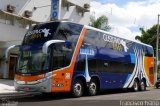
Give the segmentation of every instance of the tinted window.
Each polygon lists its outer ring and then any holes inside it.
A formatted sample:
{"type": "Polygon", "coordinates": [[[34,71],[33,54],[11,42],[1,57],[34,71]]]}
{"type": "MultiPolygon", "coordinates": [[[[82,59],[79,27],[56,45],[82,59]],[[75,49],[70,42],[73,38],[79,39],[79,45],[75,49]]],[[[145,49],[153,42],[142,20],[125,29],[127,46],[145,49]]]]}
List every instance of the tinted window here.
{"type": "Polygon", "coordinates": [[[66,23],[68,22],[64,23],[61,23],[60,27],[59,27],[57,32],[56,33],[53,37],[53,39],[64,40],[70,42],[76,43],[77,42],[83,27],[82,25],[71,23],[66,23]]]}
{"type": "Polygon", "coordinates": [[[83,59],[84,60],[79,60],[77,63],[77,65],[76,68],[77,66],[76,71],[80,71],[84,72],[85,70],[85,60],[83,59]]]}
{"type": "Polygon", "coordinates": [[[52,69],[54,69],[54,70],[62,68],[70,65],[71,60],[73,55],[73,48],[71,46],[64,43],[56,43],[58,44],[53,44],[52,47],[52,69]]]}
{"type": "Polygon", "coordinates": [[[98,70],[97,63],[96,59],[89,59],[88,62],[88,69],[89,71],[93,71],[96,72],[98,70]]]}
{"type": "Polygon", "coordinates": [[[83,44],[94,45],[97,43],[95,42],[97,37],[96,37],[98,33],[96,31],[87,29],[87,31],[84,38],[83,43],[83,44]]]}
{"type": "MultiPolygon", "coordinates": [[[[88,70],[92,72],[100,72],[117,73],[131,73],[134,69],[134,64],[128,63],[127,62],[129,61],[122,61],[127,59],[131,57],[126,57],[129,56],[123,53],[124,49],[124,47],[120,44],[121,42],[119,41],[126,41],[127,45],[128,43],[129,42],[120,38],[105,34],[103,37],[104,33],[88,29],[87,30],[87,31],[84,38],[81,48],[82,49],[89,49],[94,51],[95,55],[89,56],[88,54],[88,70]],[[116,48],[112,48],[116,45],[112,45],[117,43],[116,48]],[[115,42],[114,44],[112,41],[112,40],[115,42]],[[110,59],[107,59],[108,58],[110,59]]],[[[77,70],[85,71],[85,57],[84,60],[79,60],[77,63],[77,70]]],[[[78,59],[81,57],[80,54],[79,55],[78,59]]],[[[82,55],[85,56],[85,54],[82,55]]]]}
{"type": "Polygon", "coordinates": [[[101,60],[99,60],[97,61],[99,65],[98,66],[102,67],[97,69],[99,69],[99,71],[100,71],[112,73],[132,73],[132,72],[134,68],[134,64],[128,63],[119,62],[113,61],[101,60]]]}
{"type": "MultiPolygon", "coordinates": [[[[88,70],[91,72],[101,72],[116,73],[132,73],[134,69],[134,66],[136,65],[129,63],[125,63],[121,62],[111,61],[99,59],[89,59],[88,62],[88,70]]],[[[85,60],[81,60],[77,62],[77,71],[84,71],[85,69],[85,60]]]]}
{"type": "Polygon", "coordinates": [[[53,23],[49,23],[37,25],[28,30],[25,36],[22,44],[25,45],[37,44],[41,43],[45,43],[47,41],[52,39],[54,34],[55,34],[56,31],[60,23],[58,22],[51,22],[53,23]]]}
{"type": "Polygon", "coordinates": [[[149,57],[153,57],[153,49],[149,47],[145,47],[144,51],[145,49],[145,56],[149,57]]]}
{"type": "Polygon", "coordinates": [[[53,62],[53,68],[54,70],[62,68],[70,65],[72,57],[73,57],[73,53],[74,53],[77,42],[83,27],[82,25],[71,23],[65,22],[67,23],[61,23],[61,24],[57,30],[57,31],[55,35],[53,35],[53,39],[63,40],[67,41],[64,43],[60,43],[54,44],[52,49],[53,53],[53,60],[52,58],[53,62]]]}
{"type": "Polygon", "coordinates": [[[34,44],[44,43],[49,40],[55,39],[57,40],[61,40],[77,42],[79,36],[81,32],[83,27],[82,25],[66,22],[61,22],[63,23],[57,22],[51,22],[53,23],[49,23],[37,25],[32,28],[29,30],[27,32],[25,36],[23,41],[23,45],[27,45],[34,44]]]}

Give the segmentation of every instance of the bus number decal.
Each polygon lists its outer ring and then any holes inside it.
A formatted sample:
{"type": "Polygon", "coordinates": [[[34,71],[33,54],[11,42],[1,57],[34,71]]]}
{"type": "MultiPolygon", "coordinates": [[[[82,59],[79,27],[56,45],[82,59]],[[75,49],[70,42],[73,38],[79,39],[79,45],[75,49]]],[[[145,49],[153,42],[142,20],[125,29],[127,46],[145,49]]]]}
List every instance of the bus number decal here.
{"type": "Polygon", "coordinates": [[[54,87],[63,87],[65,85],[63,84],[53,84],[54,87]]]}
{"type": "Polygon", "coordinates": [[[92,57],[95,53],[94,54],[94,50],[90,49],[87,49],[81,48],[80,50],[80,54],[85,55],[92,55],[92,57]]]}

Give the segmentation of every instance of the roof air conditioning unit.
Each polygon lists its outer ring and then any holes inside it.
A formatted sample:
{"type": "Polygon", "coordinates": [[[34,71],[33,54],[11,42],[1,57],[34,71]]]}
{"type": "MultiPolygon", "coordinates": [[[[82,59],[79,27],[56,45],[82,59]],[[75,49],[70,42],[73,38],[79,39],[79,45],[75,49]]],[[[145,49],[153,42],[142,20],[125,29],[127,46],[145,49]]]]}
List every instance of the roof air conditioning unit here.
{"type": "Polygon", "coordinates": [[[13,13],[14,12],[15,12],[16,7],[9,4],[8,6],[7,4],[7,12],[13,13]]]}
{"type": "Polygon", "coordinates": [[[86,3],[85,5],[84,3],[84,8],[86,9],[90,8],[90,5],[86,3]]]}
{"type": "Polygon", "coordinates": [[[32,11],[26,10],[24,13],[24,17],[28,18],[31,17],[32,17],[32,11]]]}

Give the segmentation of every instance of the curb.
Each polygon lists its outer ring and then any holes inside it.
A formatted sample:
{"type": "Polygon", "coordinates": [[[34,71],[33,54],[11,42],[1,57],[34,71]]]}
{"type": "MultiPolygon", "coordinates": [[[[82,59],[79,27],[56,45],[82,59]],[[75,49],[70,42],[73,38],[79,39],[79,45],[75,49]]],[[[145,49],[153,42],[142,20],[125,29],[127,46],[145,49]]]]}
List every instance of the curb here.
{"type": "Polygon", "coordinates": [[[145,89],[150,90],[157,89],[154,87],[148,87],[145,89]]]}

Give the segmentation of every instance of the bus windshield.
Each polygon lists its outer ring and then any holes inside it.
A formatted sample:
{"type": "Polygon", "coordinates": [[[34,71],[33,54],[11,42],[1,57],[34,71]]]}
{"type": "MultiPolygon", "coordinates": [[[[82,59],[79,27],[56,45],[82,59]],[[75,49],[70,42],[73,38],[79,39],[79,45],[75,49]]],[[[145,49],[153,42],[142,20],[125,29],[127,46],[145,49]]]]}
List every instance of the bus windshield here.
{"type": "Polygon", "coordinates": [[[37,25],[28,30],[23,40],[21,50],[20,48],[20,53],[18,62],[17,67],[17,73],[24,74],[38,74],[43,73],[61,68],[66,67],[70,64],[76,45],[82,30],[83,26],[78,24],[67,22],[50,22],[52,23],[48,23],[37,25]],[[50,50],[47,55],[44,55],[42,52],[42,48],[45,43],[51,40],[62,40],[66,42],[64,43],[58,43],[50,45],[48,50],[50,50]]]}
{"type": "Polygon", "coordinates": [[[49,66],[49,60],[48,62],[49,58],[49,56],[48,55],[44,55],[42,52],[42,50],[35,50],[33,51],[22,51],[19,57],[18,63],[17,66],[17,72],[23,74],[29,74],[38,73],[48,70],[49,66]]]}

